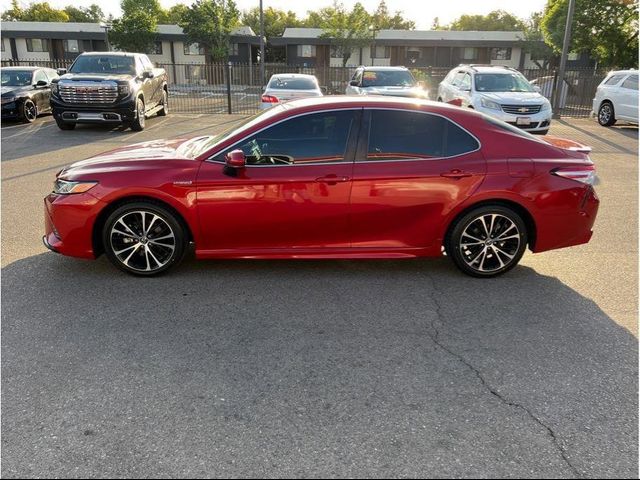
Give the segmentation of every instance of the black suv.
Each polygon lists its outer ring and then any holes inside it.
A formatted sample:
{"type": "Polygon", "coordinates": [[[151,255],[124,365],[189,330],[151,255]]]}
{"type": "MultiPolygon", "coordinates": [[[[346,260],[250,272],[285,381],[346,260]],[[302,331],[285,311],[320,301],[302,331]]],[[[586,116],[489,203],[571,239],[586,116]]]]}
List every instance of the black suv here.
{"type": "Polygon", "coordinates": [[[60,129],[67,130],[73,129],[77,123],[108,123],[121,124],[134,130],[144,130],[145,118],[155,113],[159,115],[168,115],[168,103],[167,75],[164,69],[155,68],[146,55],[137,53],[92,52],[79,55],[68,70],[59,69],[60,78],[53,81],[51,87],[51,105],[56,122],[60,129]]]}

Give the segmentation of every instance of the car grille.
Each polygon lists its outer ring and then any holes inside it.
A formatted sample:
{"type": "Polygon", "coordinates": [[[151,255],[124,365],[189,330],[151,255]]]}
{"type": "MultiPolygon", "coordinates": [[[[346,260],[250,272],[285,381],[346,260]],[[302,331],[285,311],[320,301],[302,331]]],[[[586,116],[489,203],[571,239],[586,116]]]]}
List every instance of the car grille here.
{"type": "Polygon", "coordinates": [[[65,84],[59,84],[59,93],[62,100],[68,103],[81,104],[90,104],[99,103],[104,104],[113,103],[116,101],[118,94],[117,86],[114,84],[102,84],[81,85],[65,84]]]}
{"type": "Polygon", "coordinates": [[[518,115],[537,114],[541,109],[542,105],[501,105],[504,112],[510,114],[518,115]]]}

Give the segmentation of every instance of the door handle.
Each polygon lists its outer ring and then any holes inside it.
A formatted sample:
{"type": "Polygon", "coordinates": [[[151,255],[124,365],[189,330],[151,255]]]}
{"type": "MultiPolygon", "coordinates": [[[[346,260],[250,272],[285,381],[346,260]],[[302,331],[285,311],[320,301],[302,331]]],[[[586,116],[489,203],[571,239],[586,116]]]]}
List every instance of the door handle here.
{"type": "Polygon", "coordinates": [[[329,184],[330,185],[334,185],[338,183],[348,182],[351,178],[344,176],[338,176],[334,174],[333,174],[322,177],[316,178],[316,182],[329,184]]]}
{"type": "Polygon", "coordinates": [[[455,179],[459,179],[472,176],[474,174],[457,169],[453,169],[452,171],[446,172],[441,173],[440,176],[447,178],[455,179]]]}

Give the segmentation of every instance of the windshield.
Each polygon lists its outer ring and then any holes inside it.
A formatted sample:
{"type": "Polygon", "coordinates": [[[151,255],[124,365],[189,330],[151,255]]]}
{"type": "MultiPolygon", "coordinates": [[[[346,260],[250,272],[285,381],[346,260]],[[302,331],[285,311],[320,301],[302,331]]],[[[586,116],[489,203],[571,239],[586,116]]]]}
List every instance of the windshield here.
{"type": "Polygon", "coordinates": [[[135,75],[136,71],[134,58],[129,56],[109,56],[87,55],[78,57],[71,67],[69,71],[73,73],[117,74],[124,74],[135,75]]]}
{"type": "Polygon", "coordinates": [[[475,74],[475,87],[476,91],[485,92],[533,92],[534,90],[525,77],[516,72],[508,74],[475,74]]]}
{"type": "Polygon", "coordinates": [[[187,149],[183,153],[188,157],[195,158],[199,156],[232,135],[238,133],[243,130],[248,129],[261,122],[265,119],[280,113],[285,108],[281,105],[278,105],[257,113],[249,117],[238,123],[234,120],[224,123],[231,125],[221,131],[223,132],[214,135],[195,138],[179,147],[187,149]]]}
{"type": "Polygon", "coordinates": [[[8,71],[1,71],[1,86],[28,86],[32,84],[32,71],[25,71],[12,70],[8,71]]]}
{"type": "Polygon", "coordinates": [[[269,89],[277,89],[300,90],[317,90],[317,84],[315,80],[307,78],[297,78],[293,77],[288,78],[276,77],[271,80],[268,86],[269,89]]]}
{"type": "Polygon", "coordinates": [[[403,86],[405,87],[414,86],[416,82],[411,73],[403,70],[397,71],[364,71],[362,79],[361,87],[384,86],[403,86]]]}

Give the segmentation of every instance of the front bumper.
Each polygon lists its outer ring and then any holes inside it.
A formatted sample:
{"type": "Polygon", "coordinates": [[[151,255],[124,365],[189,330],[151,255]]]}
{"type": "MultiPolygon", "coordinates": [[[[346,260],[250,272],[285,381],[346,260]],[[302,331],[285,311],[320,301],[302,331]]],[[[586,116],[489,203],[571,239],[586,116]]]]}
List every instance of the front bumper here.
{"type": "Polygon", "coordinates": [[[551,124],[552,110],[544,110],[534,114],[515,115],[506,113],[501,110],[491,109],[480,106],[479,106],[474,109],[476,110],[515,126],[529,132],[543,132],[548,130],[551,124]],[[518,117],[523,118],[528,118],[529,122],[526,124],[518,124],[518,117]]]}
{"type": "Polygon", "coordinates": [[[68,123],[111,123],[116,124],[133,122],[136,119],[135,98],[130,96],[123,99],[112,104],[72,104],[63,102],[59,97],[51,96],[50,101],[54,118],[58,121],[68,123]]]}
{"type": "Polygon", "coordinates": [[[1,119],[16,119],[20,117],[20,112],[18,104],[16,101],[2,104],[1,109],[1,119]]]}

